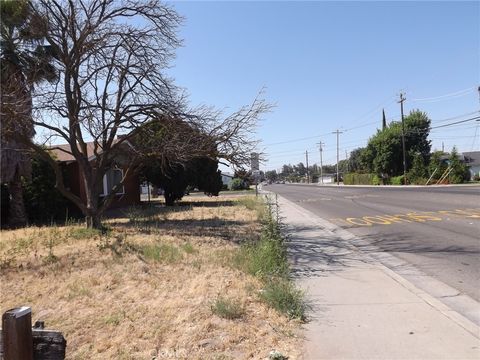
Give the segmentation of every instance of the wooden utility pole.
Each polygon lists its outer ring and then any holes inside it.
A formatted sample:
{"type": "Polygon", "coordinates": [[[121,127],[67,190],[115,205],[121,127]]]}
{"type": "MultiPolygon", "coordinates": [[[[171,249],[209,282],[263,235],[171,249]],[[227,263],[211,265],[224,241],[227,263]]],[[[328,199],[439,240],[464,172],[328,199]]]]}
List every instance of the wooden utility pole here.
{"type": "Polygon", "coordinates": [[[337,162],[336,166],[337,180],[337,185],[339,185],[339,134],[344,133],[337,129],[333,134],[336,134],[337,144],[337,162]]]}
{"type": "Polygon", "coordinates": [[[324,142],[323,144],[321,140],[318,144],[319,145],[320,159],[320,175],[322,186],[323,184],[323,161],[322,156],[323,148],[324,142]]]}
{"type": "Polygon", "coordinates": [[[400,93],[400,100],[397,102],[401,104],[401,109],[402,129],[402,143],[403,159],[403,163],[404,185],[407,185],[407,180],[406,171],[407,167],[406,160],[405,137],[405,130],[404,117],[403,102],[406,100],[403,93],[400,93]]]}
{"type": "Polygon", "coordinates": [[[305,153],[306,157],[306,169],[307,181],[307,185],[309,182],[309,172],[308,157],[308,152],[306,149],[305,153]]]}
{"type": "Polygon", "coordinates": [[[347,174],[349,171],[349,167],[348,154],[346,149],[345,151],[346,167],[347,174]]]}

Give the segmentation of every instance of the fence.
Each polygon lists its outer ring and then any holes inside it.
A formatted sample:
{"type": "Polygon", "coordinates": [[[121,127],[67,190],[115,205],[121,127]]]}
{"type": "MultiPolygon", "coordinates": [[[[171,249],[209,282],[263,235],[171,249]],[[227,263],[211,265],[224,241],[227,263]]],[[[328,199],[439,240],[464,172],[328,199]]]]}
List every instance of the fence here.
{"type": "Polygon", "coordinates": [[[0,360],[62,360],[65,358],[66,346],[66,341],[61,332],[50,330],[44,330],[44,321],[37,321],[32,328],[31,308],[25,306],[6,311],[2,317],[2,329],[0,329],[0,360]]]}

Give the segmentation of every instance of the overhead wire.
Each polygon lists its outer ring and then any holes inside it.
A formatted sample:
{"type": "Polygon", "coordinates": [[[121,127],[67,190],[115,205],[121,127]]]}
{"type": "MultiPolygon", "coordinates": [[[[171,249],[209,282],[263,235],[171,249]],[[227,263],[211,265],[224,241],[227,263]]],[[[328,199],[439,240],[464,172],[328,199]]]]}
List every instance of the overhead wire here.
{"type": "Polygon", "coordinates": [[[451,93],[434,97],[422,98],[416,98],[410,99],[410,101],[415,102],[434,102],[441,101],[452,98],[455,98],[467,95],[477,89],[477,87],[471,87],[451,93]]]}

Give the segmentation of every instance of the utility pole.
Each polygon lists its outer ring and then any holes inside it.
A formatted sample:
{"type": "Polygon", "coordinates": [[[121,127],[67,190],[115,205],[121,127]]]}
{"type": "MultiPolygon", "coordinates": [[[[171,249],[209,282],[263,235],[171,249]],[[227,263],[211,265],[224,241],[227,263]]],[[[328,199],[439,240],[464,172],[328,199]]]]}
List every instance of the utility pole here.
{"type": "Polygon", "coordinates": [[[307,181],[307,185],[309,182],[309,170],[308,166],[309,168],[308,161],[308,152],[306,149],[305,153],[306,157],[306,167],[307,181]]]}
{"type": "Polygon", "coordinates": [[[318,144],[319,145],[320,159],[320,175],[322,186],[323,184],[323,162],[322,155],[323,149],[322,145],[324,145],[324,142],[323,144],[321,140],[318,144]]]}
{"type": "Polygon", "coordinates": [[[403,157],[404,181],[404,185],[407,185],[406,168],[407,168],[406,159],[405,138],[405,132],[404,117],[403,102],[406,100],[403,93],[400,93],[400,100],[397,102],[401,104],[401,109],[402,129],[402,143],[403,157]]]}
{"type": "Polygon", "coordinates": [[[347,174],[349,171],[349,164],[347,150],[345,150],[345,157],[347,170],[347,174]]]}
{"type": "Polygon", "coordinates": [[[344,133],[337,129],[333,134],[336,134],[337,146],[337,162],[336,166],[337,180],[337,185],[339,185],[339,134],[344,133]]]}

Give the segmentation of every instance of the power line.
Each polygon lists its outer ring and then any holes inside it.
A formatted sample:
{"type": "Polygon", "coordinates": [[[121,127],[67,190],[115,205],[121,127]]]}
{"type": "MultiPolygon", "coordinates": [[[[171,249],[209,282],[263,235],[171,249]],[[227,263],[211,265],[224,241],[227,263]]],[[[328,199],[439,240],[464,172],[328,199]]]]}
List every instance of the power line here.
{"type": "Polygon", "coordinates": [[[431,122],[435,122],[436,123],[448,121],[457,119],[465,116],[469,116],[475,114],[479,114],[480,112],[479,110],[477,110],[463,114],[451,117],[439,120],[431,120],[431,122]]]}
{"type": "Polygon", "coordinates": [[[435,126],[436,127],[432,127],[429,129],[433,129],[447,127],[471,121],[476,121],[480,120],[480,116],[476,116],[476,117],[471,118],[455,122],[447,124],[435,126]]]}
{"type": "Polygon", "coordinates": [[[422,98],[411,99],[412,102],[433,102],[445,100],[450,98],[454,98],[464,96],[474,91],[477,87],[471,87],[451,93],[434,97],[422,98]]]}

